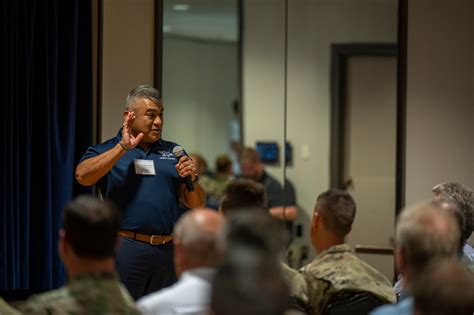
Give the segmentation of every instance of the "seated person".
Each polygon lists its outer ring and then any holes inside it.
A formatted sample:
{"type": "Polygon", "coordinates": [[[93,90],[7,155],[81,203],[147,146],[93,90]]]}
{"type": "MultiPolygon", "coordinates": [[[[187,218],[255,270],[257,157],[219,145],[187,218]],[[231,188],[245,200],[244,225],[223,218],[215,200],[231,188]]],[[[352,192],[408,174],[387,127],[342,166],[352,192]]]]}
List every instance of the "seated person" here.
{"type": "Polygon", "coordinates": [[[414,308],[417,315],[429,315],[433,314],[440,315],[449,315],[453,314],[460,315],[472,315],[474,312],[474,275],[470,273],[457,261],[453,259],[445,259],[430,264],[416,280],[413,284],[412,289],[414,300],[414,308]]]}
{"type": "Polygon", "coordinates": [[[229,213],[226,232],[222,243],[226,249],[224,262],[219,271],[214,283],[212,303],[212,310],[216,314],[282,314],[285,309],[295,314],[300,314],[305,311],[305,305],[299,297],[306,294],[306,287],[303,279],[296,271],[289,268],[282,268],[281,258],[285,235],[281,224],[267,212],[259,211],[255,208],[240,208],[229,213]],[[297,297],[291,293],[298,293],[297,297]]]}
{"type": "Polygon", "coordinates": [[[220,253],[217,243],[217,236],[223,225],[224,220],[222,216],[212,209],[194,209],[184,214],[178,221],[173,232],[174,254],[174,263],[176,273],[179,278],[178,282],[169,287],[141,298],[137,303],[138,308],[145,314],[204,314],[208,311],[212,278],[215,272],[214,268],[220,261],[220,253]]]}
{"type": "Polygon", "coordinates": [[[244,209],[249,209],[253,208],[258,209],[261,211],[267,212],[267,207],[266,194],[263,185],[255,182],[249,179],[239,178],[229,183],[223,193],[219,206],[219,210],[224,216],[228,217],[235,212],[240,212],[244,209]]]}
{"type": "Polygon", "coordinates": [[[425,269],[430,263],[439,259],[449,259],[456,260],[458,254],[461,235],[460,230],[455,218],[451,212],[441,210],[438,202],[432,202],[428,203],[421,203],[403,210],[397,221],[395,232],[395,260],[396,268],[402,277],[402,286],[406,292],[407,296],[395,305],[389,305],[378,308],[371,313],[375,315],[408,315],[414,314],[413,306],[412,289],[413,283],[417,282],[417,277],[425,271],[425,269]]]}
{"type": "Polygon", "coordinates": [[[217,315],[259,315],[263,314],[280,315],[284,315],[287,303],[286,300],[288,292],[286,285],[281,275],[279,265],[269,259],[265,253],[243,247],[234,249],[232,255],[229,256],[219,268],[213,283],[210,314],[217,315]]]}
{"type": "MultiPolygon", "coordinates": [[[[288,286],[290,299],[288,309],[306,310],[307,303],[306,284],[302,276],[296,271],[281,261],[286,241],[286,235],[279,221],[269,215],[266,206],[265,191],[263,185],[255,182],[249,179],[240,178],[231,182],[226,189],[219,208],[221,213],[232,222],[233,217],[236,216],[242,221],[247,220],[248,229],[253,231],[252,234],[259,235],[253,239],[260,239],[272,245],[263,246],[263,248],[270,248],[269,252],[277,255],[280,262],[282,275],[288,286]]],[[[243,222],[241,226],[246,226],[243,222]]]]}
{"type": "MultiPolygon", "coordinates": [[[[474,249],[466,242],[472,233],[472,224],[470,224],[474,215],[474,194],[469,188],[461,184],[449,182],[436,185],[432,190],[435,200],[440,202],[436,205],[443,210],[450,211],[454,216],[460,228],[461,234],[461,246],[459,250],[459,258],[461,262],[469,272],[474,272],[474,249]]],[[[404,292],[400,275],[398,281],[395,283],[394,288],[399,299],[403,299],[406,295],[406,292],[404,292]]]]}
{"type": "Polygon", "coordinates": [[[265,188],[269,210],[272,216],[287,221],[294,221],[297,216],[297,210],[294,186],[287,180],[285,184],[285,189],[283,189],[280,183],[273,177],[265,171],[264,166],[257,151],[252,148],[244,148],[241,154],[240,160],[241,172],[242,177],[250,179],[262,184],[265,188]]]}
{"type": "Polygon", "coordinates": [[[463,213],[465,220],[465,225],[462,230],[462,239],[464,240],[463,251],[465,265],[471,262],[471,267],[474,262],[474,250],[472,246],[466,242],[471,235],[474,228],[474,191],[468,187],[459,183],[451,182],[437,184],[432,189],[433,194],[435,199],[442,198],[449,200],[454,200],[459,205],[460,209],[463,213]]]}
{"type": "Polygon", "coordinates": [[[220,199],[222,198],[224,191],[227,186],[234,178],[232,171],[232,162],[227,155],[221,155],[216,158],[216,171],[210,181],[206,183],[207,203],[211,208],[218,209],[220,199]]]}
{"type": "Polygon", "coordinates": [[[310,263],[303,267],[301,271],[308,285],[308,299],[313,314],[321,314],[332,297],[342,292],[369,292],[382,301],[389,303],[394,303],[396,299],[390,281],[378,271],[354,255],[349,245],[344,243],[345,238],[349,233],[356,214],[356,205],[352,197],[344,191],[333,189],[323,193],[318,196],[311,227],[311,241],[318,256],[310,263]]]}
{"type": "MultiPolygon", "coordinates": [[[[66,285],[58,289],[33,296],[19,305],[18,310],[23,314],[140,314],[127,290],[118,280],[114,268],[115,264],[114,253],[121,221],[118,210],[110,204],[89,196],[80,196],[66,206],[63,211],[63,227],[60,231],[59,248],[60,257],[68,271],[69,281],[66,285]]],[[[0,307],[0,314],[7,313],[0,307]]]]}

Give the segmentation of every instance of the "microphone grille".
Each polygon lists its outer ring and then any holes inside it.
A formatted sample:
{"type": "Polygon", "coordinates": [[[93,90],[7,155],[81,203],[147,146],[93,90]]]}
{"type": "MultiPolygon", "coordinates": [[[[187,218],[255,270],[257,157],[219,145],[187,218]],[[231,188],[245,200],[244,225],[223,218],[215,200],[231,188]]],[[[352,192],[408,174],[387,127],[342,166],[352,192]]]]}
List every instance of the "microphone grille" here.
{"type": "Polygon", "coordinates": [[[184,149],[180,146],[175,146],[172,151],[172,153],[176,159],[177,158],[180,157],[184,155],[184,149]]]}

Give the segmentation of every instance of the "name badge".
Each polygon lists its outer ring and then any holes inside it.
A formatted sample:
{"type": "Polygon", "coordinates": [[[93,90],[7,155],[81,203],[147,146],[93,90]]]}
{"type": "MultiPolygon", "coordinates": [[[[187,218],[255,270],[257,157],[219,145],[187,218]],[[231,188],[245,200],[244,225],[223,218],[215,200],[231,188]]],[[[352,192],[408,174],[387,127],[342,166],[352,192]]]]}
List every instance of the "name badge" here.
{"type": "Polygon", "coordinates": [[[155,170],[154,164],[153,160],[134,159],[134,163],[135,169],[136,174],[145,175],[156,175],[155,170]]]}

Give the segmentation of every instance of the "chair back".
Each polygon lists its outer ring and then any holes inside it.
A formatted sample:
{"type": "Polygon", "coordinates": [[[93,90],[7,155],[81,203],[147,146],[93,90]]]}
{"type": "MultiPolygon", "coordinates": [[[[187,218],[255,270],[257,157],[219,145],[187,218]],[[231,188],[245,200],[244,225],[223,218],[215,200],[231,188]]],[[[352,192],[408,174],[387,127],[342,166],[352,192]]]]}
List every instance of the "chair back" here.
{"type": "Polygon", "coordinates": [[[387,304],[388,302],[382,300],[377,297],[373,294],[369,292],[342,292],[332,297],[323,310],[322,314],[329,315],[345,315],[349,314],[354,315],[366,315],[375,308],[384,304],[387,304]]]}

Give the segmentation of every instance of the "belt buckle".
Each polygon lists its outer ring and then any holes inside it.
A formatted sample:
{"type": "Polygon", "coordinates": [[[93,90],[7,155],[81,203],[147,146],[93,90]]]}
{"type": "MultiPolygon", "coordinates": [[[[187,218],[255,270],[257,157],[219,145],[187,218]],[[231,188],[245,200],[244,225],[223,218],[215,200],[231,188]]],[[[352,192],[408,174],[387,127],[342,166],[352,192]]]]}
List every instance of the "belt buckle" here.
{"type": "Polygon", "coordinates": [[[159,237],[159,235],[151,235],[150,242],[149,241],[150,245],[159,245],[153,242],[155,241],[153,241],[155,237],[159,237]]]}
{"type": "Polygon", "coordinates": [[[164,236],[160,235],[151,235],[150,242],[148,242],[152,245],[161,245],[165,244],[166,238],[164,236]],[[163,241],[155,243],[154,241],[153,241],[155,237],[160,238],[161,236],[162,240],[163,241]]]}

